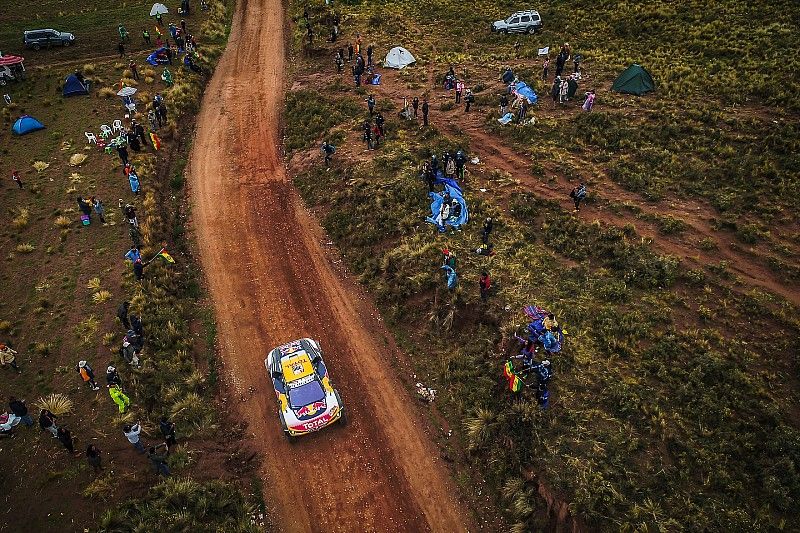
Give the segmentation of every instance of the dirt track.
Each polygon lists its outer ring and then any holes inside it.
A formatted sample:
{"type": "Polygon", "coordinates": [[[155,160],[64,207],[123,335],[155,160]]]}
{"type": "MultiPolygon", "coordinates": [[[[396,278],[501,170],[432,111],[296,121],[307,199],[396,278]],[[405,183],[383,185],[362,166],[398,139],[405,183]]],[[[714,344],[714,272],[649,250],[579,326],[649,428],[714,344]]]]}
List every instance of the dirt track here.
{"type": "Polygon", "coordinates": [[[239,0],[228,47],[204,96],[188,171],[191,190],[193,224],[197,237],[201,260],[215,305],[222,358],[240,403],[239,410],[263,453],[265,498],[278,531],[425,531],[462,531],[468,529],[454,497],[455,487],[426,431],[415,402],[388,365],[399,356],[375,309],[355,284],[334,269],[335,254],[325,248],[325,238],[315,219],[306,211],[285,173],[279,150],[280,114],[283,106],[284,64],[283,7],[279,0],[239,0]],[[349,410],[349,426],[332,428],[290,445],[284,438],[277,418],[274,395],[262,362],[269,348],[304,335],[321,340],[331,374],[349,410]]]}

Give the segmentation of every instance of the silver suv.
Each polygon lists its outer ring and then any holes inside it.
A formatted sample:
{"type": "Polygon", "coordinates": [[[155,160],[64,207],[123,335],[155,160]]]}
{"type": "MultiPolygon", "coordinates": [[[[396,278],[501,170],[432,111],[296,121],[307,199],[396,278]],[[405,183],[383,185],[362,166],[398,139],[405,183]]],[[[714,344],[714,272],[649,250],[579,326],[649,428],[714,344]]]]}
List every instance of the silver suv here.
{"type": "Polygon", "coordinates": [[[23,40],[25,47],[37,50],[43,47],[50,47],[55,45],[68,46],[74,42],[75,37],[72,33],[60,32],[53,29],[43,29],[39,30],[24,31],[23,40]]]}
{"type": "Polygon", "coordinates": [[[538,11],[530,10],[516,12],[504,20],[497,21],[492,24],[492,31],[503,33],[524,33],[533,34],[542,28],[542,21],[538,11]]]}

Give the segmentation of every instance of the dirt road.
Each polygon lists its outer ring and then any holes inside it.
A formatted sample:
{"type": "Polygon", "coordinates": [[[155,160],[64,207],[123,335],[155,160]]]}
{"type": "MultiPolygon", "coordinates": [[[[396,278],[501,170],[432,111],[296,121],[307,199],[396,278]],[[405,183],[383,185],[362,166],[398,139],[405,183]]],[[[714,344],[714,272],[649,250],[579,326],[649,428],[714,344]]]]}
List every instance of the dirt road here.
{"type": "Polygon", "coordinates": [[[241,403],[238,408],[263,453],[265,498],[280,531],[465,531],[467,524],[454,496],[455,487],[426,431],[416,403],[391,370],[389,362],[399,357],[395,346],[379,320],[377,310],[353,282],[334,269],[335,253],[326,248],[324,235],[315,219],[306,211],[284,171],[280,153],[279,117],[283,106],[284,70],[283,6],[279,0],[239,0],[228,47],[205,93],[188,170],[191,189],[193,226],[197,236],[201,260],[215,305],[222,359],[241,403]],[[334,427],[290,445],[284,438],[277,419],[274,394],[262,363],[269,348],[306,335],[321,341],[331,374],[349,410],[349,426],[334,427]]]}

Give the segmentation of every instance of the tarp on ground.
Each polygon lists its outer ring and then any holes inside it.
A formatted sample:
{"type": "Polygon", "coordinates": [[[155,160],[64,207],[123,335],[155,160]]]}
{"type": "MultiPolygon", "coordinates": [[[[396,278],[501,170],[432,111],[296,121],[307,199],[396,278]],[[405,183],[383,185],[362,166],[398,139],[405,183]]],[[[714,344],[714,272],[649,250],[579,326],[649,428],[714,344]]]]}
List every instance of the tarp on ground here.
{"type": "Polygon", "coordinates": [[[564,342],[564,334],[560,325],[555,332],[551,332],[554,337],[549,340],[553,342],[549,347],[544,338],[547,333],[543,323],[545,318],[551,313],[542,307],[529,305],[523,308],[523,312],[533,320],[528,325],[528,339],[534,341],[538,341],[544,344],[546,351],[552,353],[556,353],[560,351],[564,342]]]}
{"type": "Polygon", "coordinates": [[[63,88],[62,95],[66,97],[72,96],[83,95],[87,95],[89,94],[84,84],[82,84],[75,74],[70,74],[66,79],[63,88]]]}
{"type": "Polygon", "coordinates": [[[381,76],[383,75],[377,73],[375,73],[372,79],[369,83],[372,85],[380,85],[381,76]]]}
{"type": "Polygon", "coordinates": [[[534,90],[528,85],[524,82],[518,81],[514,89],[514,94],[520,96],[525,97],[530,104],[535,104],[539,100],[534,90]]]}
{"type": "Polygon", "coordinates": [[[384,60],[384,67],[398,69],[402,69],[411,64],[416,62],[415,58],[408,50],[403,47],[398,46],[391,49],[387,54],[384,60]]]}
{"type": "Polygon", "coordinates": [[[428,194],[431,199],[431,216],[426,217],[426,221],[437,226],[440,232],[444,232],[448,225],[454,228],[458,228],[467,222],[469,218],[468,209],[466,202],[460,190],[446,183],[445,188],[442,192],[432,192],[428,194]],[[457,216],[454,215],[450,207],[454,199],[460,207],[459,212],[457,216]],[[445,205],[446,198],[449,203],[445,205]]]}
{"type": "Polygon", "coordinates": [[[11,55],[10,53],[6,55],[0,56],[0,66],[9,66],[24,63],[24,58],[20,56],[11,55]]]}
{"type": "Polygon", "coordinates": [[[150,65],[157,66],[160,64],[164,64],[168,63],[168,59],[166,55],[167,47],[161,47],[149,55],[146,60],[150,65]],[[158,57],[160,55],[163,57],[158,57]]]}
{"type": "Polygon", "coordinates": [[[514,116],[513,113],[508,112],[498,120],[502,125],[506,125],[513,121],[514,116]]]}
{"type": "Polygon", "coordinates": [[[642,95],[655,89],[655,84],[650,73],[638,64],[633,64],[620,74],[614,82],[612,86],[612,91],[637,95],[642,95]]]}
{"type": "Polygon", "coordinates": [[[434,180],[434,184],[441,184],[448,185],[459,191],[463,196],[463,191],[461,187],[458,183],[454,178],[445,177],[444,173],[440,170],[438,170],[434,180]]]}
{"type": "Polygon", "coordinates": [[[24,135],[31,132],[43,129],[46,127],[36,119],[28,115],[24,115],[17,119],[12,128],[13,133],[19,135],[24,135]]]}

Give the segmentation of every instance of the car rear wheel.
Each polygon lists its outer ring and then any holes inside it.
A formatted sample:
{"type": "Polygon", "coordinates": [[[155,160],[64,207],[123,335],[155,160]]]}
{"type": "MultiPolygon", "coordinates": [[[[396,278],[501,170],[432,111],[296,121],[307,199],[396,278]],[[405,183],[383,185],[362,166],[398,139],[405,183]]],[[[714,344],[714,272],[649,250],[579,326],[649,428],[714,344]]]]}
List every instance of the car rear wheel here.
{"type": "Polygon", "coordinates": [[[537,29],[533,26],[532,26],[528,28],[527,32],[530,36],[531,35],[535,34],[536,30],[537,29]]]}
{"type": "Polygon", "coordinates": [[[63,43],[63,46],[67,47],[65,46],[70,46],[70,41],[66,40],[61,42],[63,43]]]}
{"type": "Polygon", "coordinates": [[[34,43],[32,47],[34,49],[32,50],[39,51],[41,49],[41,45],[38,43],[34,43]]]}

